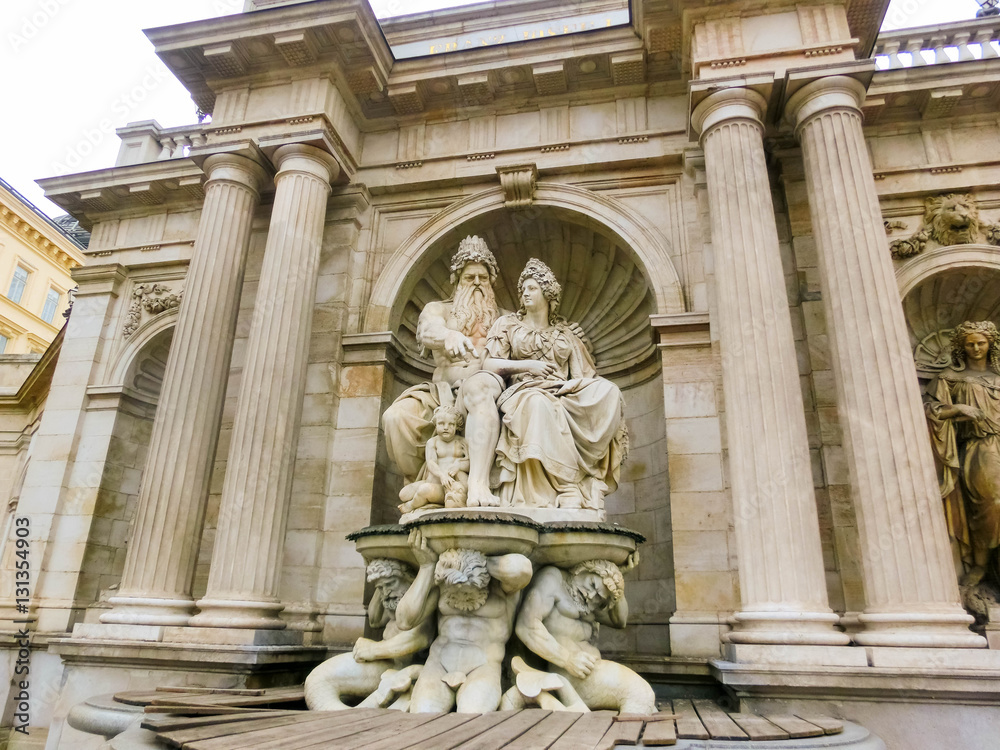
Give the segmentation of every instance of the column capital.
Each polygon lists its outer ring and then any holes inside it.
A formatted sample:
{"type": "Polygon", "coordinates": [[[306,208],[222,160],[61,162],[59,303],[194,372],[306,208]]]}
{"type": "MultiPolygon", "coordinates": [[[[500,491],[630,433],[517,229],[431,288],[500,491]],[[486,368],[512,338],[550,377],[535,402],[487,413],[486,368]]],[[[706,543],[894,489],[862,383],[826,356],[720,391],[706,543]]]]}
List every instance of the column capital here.
{"type": "Polygon", "coordinates": [[[797,138],[802,126],[813,117],[826,112],[837,110],[849,110],[860,114],[862,105],[867,93],[867,88],[863,82],[853,77],[842,75],[835,75],[820,78],[809,83],[792,95],[786,104],[785,115],[795,129],[797,138]]]}
{"type": "Polygon", "coordinates": [[[276,179],[291,172],[296,172],[311,175],[328,184],[337,178],[342,170],[336,158],[324,150],[307,144],[296,143],[280,146],[270,157],[277,171],[276,179]]]}
{"type": "Polygon", "coordinates": [[[693,129],[703,138],[715,127],[729,121],[738,120],[749,120],[763,129],[763,119],[767,109],[767,101],[764,96],[752,89],[744,86],[733,86],[715,91],[696,106],[691,119],[693,129]]]}
{"type": "Polygon", "coordinates": [[[201,166],[208,178],[205,185],[206,189],[210,186],[222,182],[233,183],[259,194],[268,176],[263,166],[256,161],[244,155],[226,152],[208,155],[204,160],[201,166]]]}

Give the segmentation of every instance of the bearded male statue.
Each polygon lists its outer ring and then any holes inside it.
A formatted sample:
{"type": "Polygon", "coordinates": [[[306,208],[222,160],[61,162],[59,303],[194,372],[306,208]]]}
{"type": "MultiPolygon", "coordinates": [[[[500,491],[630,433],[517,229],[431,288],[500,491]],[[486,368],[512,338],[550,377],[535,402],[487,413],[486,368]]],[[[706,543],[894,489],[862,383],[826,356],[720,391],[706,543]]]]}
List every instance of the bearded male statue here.
{"type": "Polygon", "coordinates": [[[413,582],[414,576],[411,567],[396,560],[379,558],[371,561],[367,567],[367,579],[375,588],[368,610],[369,623],[374,628],[384,628],[382,641],[359,637],[352,652],[336,655],[319,665],[308,676],[304,685],[306,703],[311,710],[335,711],[350,708],[346,700],[363,699],[358,707],[377,707],[381,704],[380,697],[376,692],[385,673],[408,667],[417,653],[428,647],[434,636],[434,620],[422,623],[420,627],[404,630],[396,624],[396,607],[413,582]]]}
{"type": "Polygon", "coordinates": [[[419,384],[405,391],[383,414],[383,425],[389,457],[399,468],[407,485],[422,478],[426,441],[435,433],[431,414],[440,405],[455,405],[466,415],[466,434],[470,458],[468,506],[490,506],[500,504],[489,490],[489,475],[499,434],[499,418],[495,403],[501,389],[494,374],[482,372],[487,333],[501,312],[497,307],[493,286],[498,274],[497,262],[483,239],[471,235],[461,242],[450,264],[450,282],[456,285],[452,299],[427,304],[418,319],[417,340],[424,352],[432,356],[435,366],[432,382],[419,384]]]}
{"type": "Polygon", "coordinates": [[[437,636],[431,645],[428,657],[412,690],[409,707],[411,713],[449,712],[454,708],[460,713],[485,713],[497,710],[501,700],[501,669],[507,642],[513,632],[514,620],[523,590],[531,580],[532,566],[528,558],[520,554],[489,556],[473,549],[448,549],[438,555],[429,546],[418,528],[411,532],[410,545],[420,568],[412,585],[398,605],[397,614],[399,628],[418,628],[428,621],[437,621],[437,636]]]}

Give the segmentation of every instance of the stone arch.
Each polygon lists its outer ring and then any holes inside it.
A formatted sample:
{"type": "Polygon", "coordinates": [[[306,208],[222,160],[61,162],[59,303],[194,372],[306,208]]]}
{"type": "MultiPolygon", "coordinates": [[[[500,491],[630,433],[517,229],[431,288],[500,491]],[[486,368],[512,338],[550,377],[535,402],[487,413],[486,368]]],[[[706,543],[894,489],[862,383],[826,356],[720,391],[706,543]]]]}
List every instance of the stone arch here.
{"type": "MultiPolygon", "coordinates": [[[[132,387],[138,370],[142,368],[141,360],[152,352],[151,344],[165,353],[169,346],[180,309],[174,308],[154,316],[146,321],[133,333],[125,347],[119,352],[110,371],[108,383],[132,387]]],[[[155,396],[159,393],[157,388],[155,396]]]]}
{"type": "Polygon", "coordinates": [[[974,244],[942,247],[922,254],[903,264],[895,271],[901,297],[905,297],[918,286],[931,277],[944,272],[961,268],[976,268],[988,270],[1000,271],[1000,248],[989,245],[974,244]]]}
{"type": "MultiPolygon", "coordinates": [[[[681,282],[669,254],[669,242],[652,223],[617,200],[581,188],[559,183],[540,183],[536,189],[534,207],[548,209],[570,221],[608,233],[633,253],[652,290],[657,313],[664,314],[685,313],[684,297],[681,282]]],[[[504,210],[504,195],[498,186],[479,193],[457,202],[430,219],[400,247],[382,270],[372,292],[364,319],[363,332],[377,332],[391,329],[400,319],[405,301],[404,286],[415,270],[419,273],[434,259],[426,257],[439,241],[460,226],[484,215],[504,210]]]]}

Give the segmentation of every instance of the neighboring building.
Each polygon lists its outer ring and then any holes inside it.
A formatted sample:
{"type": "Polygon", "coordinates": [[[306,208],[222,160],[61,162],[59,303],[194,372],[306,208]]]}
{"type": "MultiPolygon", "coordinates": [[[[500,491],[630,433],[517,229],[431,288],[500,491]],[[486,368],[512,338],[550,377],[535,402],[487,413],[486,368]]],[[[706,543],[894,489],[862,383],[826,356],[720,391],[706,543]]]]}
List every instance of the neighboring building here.
{"type": "MultiPolygon", "coordinates": [[[[642,532],[648,540],[627,584],[631,626],[623,633],[602,633],[602,647],[668,692],[726,693],[743,708],[830,713],[864,724],[897,748],[990,746],[1000,732],[1000,607],[989,589],[958,585],[971,571],[961,497],[942,498],[920,389],[947,364],[952,331],[965,320],[1000,322],[1000,24],[996,17],[878,35],[886,0],[510,0],[377,22],[365,0],[253,0],[244,14],[148,31],[156,50],[212,122],[167,130],[147,121],[123,126],[117,166],[41,181],[47,195],[93,233],[87,265],[73,272],[79,291],[26,468],[3,470],[17,479],[6,519],[28,518],[33,574],[19,613],[11,543],[0,555],[0,604],[11,685],[20,628],[31,627],[31,685],[31,721],[53,749],[98,747],[66,723],[70,707],[96,694],[168,685],[247,687],[295,682],[331,650],[344,648],[364,630],[365,567],[346,534],[368,524],[394,522],[401,478],[388,461],[380,415],[404,389],[427,379],[432,368],[415,341],[416,320],[426,304],[450,294],[448,259],[467,234],[484,237],[499,259],[498,303],[515,310],[517,273],[531,255],[550,263],[563,285],[563,313],[588,332],[599,372],[622,389],[632,446],[619,489],[606,499],[609,520],[642,532]]],[[[983,401],[994,420],[981,449],[995,459],[999,407],[983,401]]],[[[995,513],[1000,492],[982,503],[995,513]]]]}
{"type": "Polygon", "coordinates": [[[0,354],[42,354],[65,323],[63,315],[70,302],[69,292],[75,285],[70,272],[85,262],[84,252],[88,235],[72,217],[66,216],[55,220],[49,219],[8,184],[0,179],[0,354]]]}

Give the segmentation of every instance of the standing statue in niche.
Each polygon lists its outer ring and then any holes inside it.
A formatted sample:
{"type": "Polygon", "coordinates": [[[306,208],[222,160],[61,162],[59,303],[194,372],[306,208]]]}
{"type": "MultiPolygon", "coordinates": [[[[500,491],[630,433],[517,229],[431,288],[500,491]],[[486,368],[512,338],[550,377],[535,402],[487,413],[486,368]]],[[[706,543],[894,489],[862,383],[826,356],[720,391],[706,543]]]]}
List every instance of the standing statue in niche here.
{"type": "Polygon", "coordinates": [[[961,581],[963,586],[976,586],[989,574],[995,583],[1000,583],[996,552],[1000,542],[1000,333],[991,321],[967,322],[957,326],[952,335],[952,364],[929,383],[926,390],[925,409],[928,418],[950,533],[959,543],[966,569],[961,581]]]}
{"type": "MultiPolygon", "coordinates": [[[[620,629],[626,627],[628,613],[622,570],[609,560],[591,560],[579,564],[567,571],[554,566],[543,567],[535,576],[527,592],[516,623],[517,636],[527,648],[550,663],[553,672],[566,680],[566,686],[556,690],[556,695],[568,706],[581,700],[592,710],[609,709],[623,713],[650,714],[655,712],[655,695],[649,684],[629,667],[603,659],[595,644],[600,623],[620,629]]],[[[627,571],[637,564],[637,553],[633,553],[623,568],[627,571]]]]}
{"type": "Polygon", "coordinates": [[[432,418],[436,433],[426,442],[424,466],[415,482],[404,487],[399,496],[401,501],[399,508],[403,515],[421,508],[443,507],[452,508],[466,507],[468,474],[470,466],[467,441],[458,432],[464,427],[464,415],[454,406],[443,405],[436,408],[432,418]]]}
{"type": "Polygon", "coordinates": [[[431,646],[428,657],[413,687],[409,709],[411,713],[448,712],[454,709],[461,713],[483,713],[497,710],[501,699],[501,666],[523,588],[531,581],[532,563],[522,554],[509,554],[489,557],[473,549],[448,549],[439,556],[429,547],[419,530],[413,530],[409,540],[420,567],[417,577],[397,608],[398,625],[402,628],[418,628],[436,617],[438,635],[431,646]]]}
{"type": "MultiPolygon", "coordinates": [[[[434,637],[434,624],[433,619],[410,630],[402,630],[396,621],[397,606],[414,580],[412,569],[399,561],[390,559],[374,559],[367,565],[367,580],[374,584],[375,589],[368,607],[369,624],[374,628],[385,628],[381,642],[359,637],[352,651],[332,657],[312,671],[305,681],[305,699],[310,709],[329,711],[351,708],[344,699],[363,699],[359,706],[374,707],[388,705],[395,696],[378,690],[386,671],[395,674],[397,670],[419,670],[419,666],[409,666],[414,656],[428,647],[434,637]]],[[[397,703],[391,707],[405,710],[406,706],[397,703]]]]}
{"type": "Polygon", "coordinates": [[[537,259],[529,260],[518,280],[519,312],[500,317],[489,331],[484,368],[510,385],[496,396],[502,423],[495,456],[500,468],[500,497],[502,506],[604,510],[604,495],[616,489],[622,463],[627,453],[627,432],[624,417],[624,403],[618,387],[598,375],[592,358],[576,327],[558,315],[562,289],[550,268],[537,259]]]}

